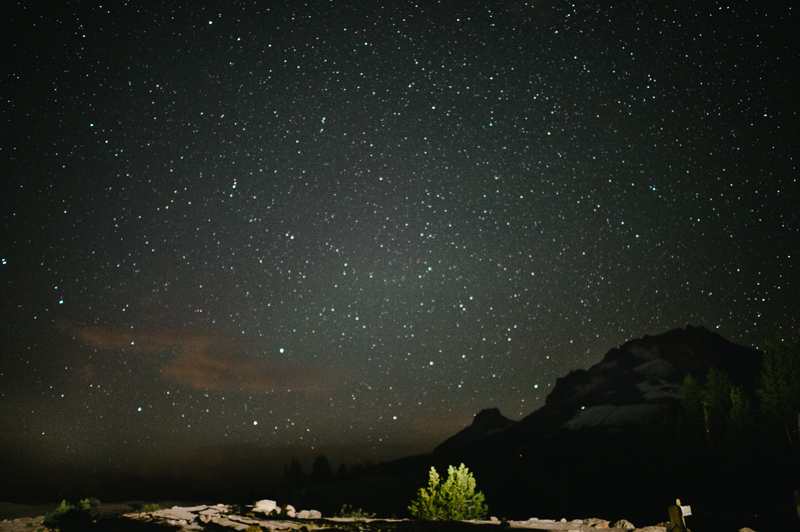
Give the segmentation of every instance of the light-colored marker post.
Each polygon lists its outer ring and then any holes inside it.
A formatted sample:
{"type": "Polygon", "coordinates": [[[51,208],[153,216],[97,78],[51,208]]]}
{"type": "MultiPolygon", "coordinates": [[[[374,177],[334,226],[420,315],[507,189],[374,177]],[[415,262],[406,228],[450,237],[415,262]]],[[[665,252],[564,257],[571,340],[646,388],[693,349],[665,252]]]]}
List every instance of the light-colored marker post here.
{"type": "Polygon", "coordinates": [[[680,499],[676,499],[676,504],[669,507],[670,524],[667,529],[667,532],[688,532],[684,517],[691,514],[691,506],[681,506],[680,499]]]}

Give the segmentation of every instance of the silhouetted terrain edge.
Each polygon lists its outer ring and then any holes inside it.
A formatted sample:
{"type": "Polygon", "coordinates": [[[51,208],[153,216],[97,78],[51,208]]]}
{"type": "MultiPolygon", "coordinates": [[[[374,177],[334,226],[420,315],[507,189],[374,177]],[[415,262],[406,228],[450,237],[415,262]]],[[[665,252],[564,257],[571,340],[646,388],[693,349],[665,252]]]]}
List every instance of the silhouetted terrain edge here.
{"type": "MultiPolygon", "coordinates": [[[[668,521],[667,508],[679,498],[694,509],[689,528],[710,532],[748,527],[759,531],[797,528],[792,491],[800,488],[796,450],[773,445],[760,434],[757,424],[745,424],[743,433],[710,432],[702,430],[702,405],[699,422],[688,419],[683,398],[685,378],[691,377],[699,390],[714,385],[709,377],[711,368],[728,378],[730,402],[735,388],[738,400],[755,403],[763,352],[737,345],[704,328],[688,326],[655,336],[644,336],[611,350],[589,370],[576,370],[558,379],[544,406],[517,422],[504,417],[497,408],[488,408],[475,415],[473,423],[437,446],[433,452],[373,465],[346,467],[342,473],[311,476],[285,469],[283,481],[269,482],[267,468],[288,463],[288,459],[266,463],[261,449],[241,449],[235,461],[228,450],[221,449],[220,468],[200,469],[189,483],[164,467],[154,476],[137,470],[103,476],[97,485],[101,494],[119,491],[122,497],[148,490],[155,497],[249,503],[258,498],[270,498],[302,508],[315,508],[330,517],[346,504],[385,516],[408,517],[408,506],[418,489],[425,486],[432,465],[444,476],[448,465],[466,464],[477,481],[477,489],[485,494],[491,515],[522,521],[531,517],[579,519],[594,517],[613,520],[627,518],[639,527],[668,521]]],[[[42,463],[39,471],[21,470],[5,479],[26,477],[32,480],[55,474],[42,463]]],[[[6,482],[2,486],[8,496],[17,484],[6,482]]],[[[211,465],[204,451],[203,463],[211,465]]]]}
{"type": "Polygon", "coordinates": [[[684,380],[688,375],[703,385],[712,367],[723,372],[748,396],[752,398],[763,353],[733,343],[704,328],[688,326],[655,336],[646,336],[610,350],[599,363],[586,370],[577,370],[558,380],[544,406],[516,423],[505,418],[495,409],[484,410],[475,417],[473,424],[444,442],[432,453],[397,460],[375,467],[370,488],[357,497],[374,511],[402,514],[417,489],[425,485],[429,467],[434,466],[443,475],[448,465],[466,464],[474,474],[480,490],[485,493],[491,514],[516,520],[533,517],[629,519],[639,526],[668,521],[667,508],[679,498],[697,510],[691,519],[697,529],[712,530],[752,525],[755,530],[777,529],[766,513],[781,514],[773,519],[797,527],[792,495],[798,477],[777,454],[756,446],[753,453],[739,454],[722,443],[712,448],[691,439],[681,423],[681,402],[684,380]]]}

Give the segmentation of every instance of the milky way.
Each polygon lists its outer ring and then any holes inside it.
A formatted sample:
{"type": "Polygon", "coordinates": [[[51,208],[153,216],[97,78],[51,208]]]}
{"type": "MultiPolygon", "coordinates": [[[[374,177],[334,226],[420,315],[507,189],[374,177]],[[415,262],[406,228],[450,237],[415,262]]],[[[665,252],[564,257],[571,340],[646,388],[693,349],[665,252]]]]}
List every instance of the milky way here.
{"type": "Polygon", "coordinates": [[[774,4],[627,2],[618,6],[563,2],[328,2],[273,7],[273,2],[207,8],[189,4],[17,7],[4,23],[3,122],[2,356],[0,360],[0,434],[16,454],[119,464],[170,449],[219,445],[354,447],[374,459],[423,452],[466,425],[483,408],[495,407],[517,420],[541,406],[558,377],[598,362],[606,351],[630,339],[691,325],[704,326],[739,344],[758,347],[775,334],[786,336],[798,327],[797,92],[798,51],[796,10],[774,4]]]}

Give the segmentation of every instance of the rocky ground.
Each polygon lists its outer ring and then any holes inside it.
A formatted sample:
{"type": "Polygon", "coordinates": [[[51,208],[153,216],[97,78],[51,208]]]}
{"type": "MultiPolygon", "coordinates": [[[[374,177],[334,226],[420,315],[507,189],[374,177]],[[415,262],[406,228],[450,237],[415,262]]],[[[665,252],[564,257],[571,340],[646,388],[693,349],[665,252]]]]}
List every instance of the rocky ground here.
{"type": "MultiPolygon", "coordinates": [[[[120,504],[101,504],[93,506],[92,521],[80,529],[106,532],[187,531],[228,531],[241,530],[269,532],[309,532],[325,530],[351,532],[435,532],[460,532],[468,528],[470,532],[488,532],[486,528],[521,528],[545,531],[594,531],[598,530],[636,532],[666,532],[665,525],[636,528],[625,520],[613,523],[603,519],[567,520],[553,520],[532,518],[526,521],[508,521],[492,518],[486,521],[466,522],[426,522],[403,520],[336,518],[322,518],[311,512],[296,512],[294,517],[289,517],[284,509],[284,517],[253,513],[252,508],[241,508],[221,504],[213,505],[174,506],[154,512],[144,513],[134,510],[135,503],[120,504]]],[[[47,532],[43,514],[54,509],[56,505],[42,506],[29,506],[0,503],[0,532],[47,532]]]]}

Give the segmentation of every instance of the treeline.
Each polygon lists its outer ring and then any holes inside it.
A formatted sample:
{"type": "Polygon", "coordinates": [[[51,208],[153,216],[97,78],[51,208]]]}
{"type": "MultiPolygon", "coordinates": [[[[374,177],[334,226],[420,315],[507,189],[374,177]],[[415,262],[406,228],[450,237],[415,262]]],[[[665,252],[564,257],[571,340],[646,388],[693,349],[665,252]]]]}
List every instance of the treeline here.
{"type": "Polygon", "coordinates": [[[800,441],[798,437],[800,426],[800,336],[790,341],[775,340],[768,343],[763,353],[761,368],[756,380],[756,387],[749,390],[734,384],[726,373],[712,367],[703,381],[688,376],[684,379],[681,415],[677,421],[676,432],[686,446],[703,447],[711,454],[724,458],[736,459],[753,452],[774,453],[782,460],[796,467],[800,464],[800,441]]]}
{"type": "Polygon", "coordinates": [[[642,505],[654,500],[669,501],[679,497],[693,508],[693,522],[700,528],[736,524],[757,529],[781,529],[782,523],[798,523],[793,494],[800,486],[800,335],[790,340],[774,340],[767,342],[754,375],[730,374],[713,367],[703,375],[693,373],[684,378],[681,405],[661,421],[644,422],[629,446],[624,446],[626,470],[613,472],[625,482],[637,486],[637,493],[625,491],[629,500],[642,505]]]}
{"type": "Polygon", "coordinates": [[[291,489],[303,488],[312,484],[326,483],[332,481],[359,478],[373,471],[375,467],[370,461],[366,465],[354,464],[349,467],[344,463],[340,464],[335,475],[326,456],[320,455],[314,459],[310,473],[305,473],[299,459],[293,457],[289,463],[284,465],[283,477],[280,482],[280,487],[291,489]]]}
{"type": "Polygon", "coordinates": [[[364,517],[372,515],[375,511],[380,515],[387,516],[399,514],[407,506],[418,486],[419,479],[415,477],[413,485],[393,480],[388,482],[382,474],[384,467],[383,463],[373,464],[370,460],[363,464],[340,464],[334,472],[327,457],[321,454],[314,459],[310,472],[305,472],[299,459],[293,457],[289,463],[285,463],[283,476],[269,491],[271,497],[283,504],[291,504],[296,508],[319,510],[325,516],[336,516],[364,517]]]}

